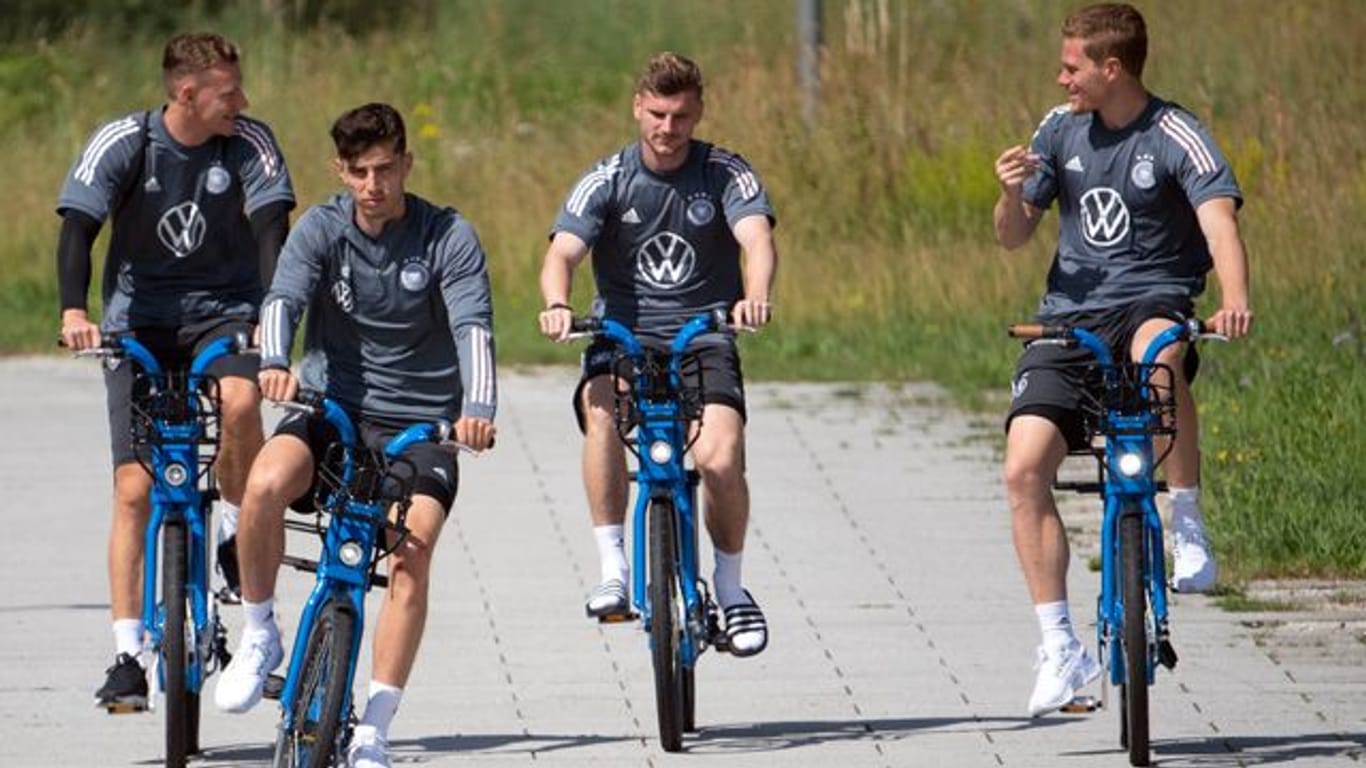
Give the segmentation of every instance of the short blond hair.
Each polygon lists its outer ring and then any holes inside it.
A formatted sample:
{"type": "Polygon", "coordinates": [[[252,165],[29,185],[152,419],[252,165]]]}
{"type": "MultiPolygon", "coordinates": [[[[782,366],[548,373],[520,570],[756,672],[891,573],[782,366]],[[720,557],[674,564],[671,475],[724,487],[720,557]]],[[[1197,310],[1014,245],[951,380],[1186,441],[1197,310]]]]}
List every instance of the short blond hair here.
{"type": "Polygon", "coordinates": [[[1106,3],[1089,6],[1073,13],[1064,21],[1062,32],[1063,37],[1083,40],[1083,50],[1087,57],[1098,64],[1110,57],[1117,58],[1126,71],[1136,78],[1141,78],[1146,59],[1148,43],[1145,21],[1140,12],[1129,4],[1106,3]]]}
{"type": "Polygon", "coordinates": [[[652,93],[661,96],[672,96],[688,91],[694,91],[700,99],[703,91],[703,81],[701,72],[696,63],[684,56],[672,52],[664,51],[653,56],[638,81],[636,94],[652,93]]]}
{"type": "Polygon", "coordinates": [[[211,33],[184,33],[172,37],[165,46],[162,65],[164,84],[168,95],[174,97],[174,84],[185,76],[197,74],[222,64],[239,64],[240,51],[237,45],[224,37],[211,33]]]}

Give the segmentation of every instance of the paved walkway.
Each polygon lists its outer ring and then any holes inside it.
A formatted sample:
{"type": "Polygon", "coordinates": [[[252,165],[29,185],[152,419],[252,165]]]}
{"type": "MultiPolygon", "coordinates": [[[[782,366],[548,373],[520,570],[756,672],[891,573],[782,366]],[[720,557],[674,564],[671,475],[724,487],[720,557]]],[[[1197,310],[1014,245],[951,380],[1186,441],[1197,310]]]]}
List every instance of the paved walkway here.
{"type": "MultiPolygon", "coordinates": [[[[758,384],[751,388],[750,452],[754,510],[745,579],[771,618],[772,642],[765,654],[745,661],[709,653],[698,667],[698,733],[687,737],[683,755],[658,750],[646,636],[633,625],[600,626],[583,619],[581,602],[596,577],[595,554],[580,491],[576,436],[567,404],[573,378],[566,370],[504,371],[498,449],[461,465],[465,487],[438,549],[435,587],[425,645],[394,729],[395,765],[1070,766],[1122,766],[1115,712],[1025,718],[1036,630],[1012,550],[995,459],[996,423],[971,425],[928,390],[758,384]]],[[[163,752],[161,715],[107,716],[89,703],[111,651],[103,559],[107,525],[107,441],[98,371],[92,363],[51,359],[0,360],[0,492],[6,500],[4,556],[0,560],[0,767],[157,765],[163,752]]],[[[1363,616],[1345,616],[1336,630],[1317,615],[1227,614],[1199,596],[1174,601],[1174,640],[1182,662],[1151,691],[1155,761],[1166,766],[1350,765],[1366,756],[1366,645],[1352,637],[1363,616]],[[1324,643],[1286,642],[1283,635],[1295,622],[1315,628],[1324,643]]],[[[243,766],[267,763],[278,712],[270,703],[245,716],[224,716],[205,703],[200,766],[243,766]]],[[[1083,545],[1071,571],[1074,615],[1085,621],[1095,600],[1096,576],[1086,570],[1083,545]]],[[[292,571],[283,576],[282,611],[288,637],[308,581],[292,571]]],[[[227,610],[235,639],[240,616],[227,610]]]]}

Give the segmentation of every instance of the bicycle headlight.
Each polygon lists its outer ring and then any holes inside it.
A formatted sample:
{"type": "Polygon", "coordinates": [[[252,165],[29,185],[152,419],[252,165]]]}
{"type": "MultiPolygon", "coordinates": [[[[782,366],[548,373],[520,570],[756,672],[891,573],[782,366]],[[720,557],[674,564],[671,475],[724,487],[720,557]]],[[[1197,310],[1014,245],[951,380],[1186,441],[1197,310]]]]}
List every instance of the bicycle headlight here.
{"type": "Polygon", "coordinates": [[[1144,460],[1141,454],[1134,452],[1127,452],[1119,455],[1117,463],[1117,467],[1120,474],[1131,479],[1138,476],[1144,471],[1144,460]]]}
{"type": "Polygon", "coordinates": [[[658,440],[650,444],[649,451],[649,457],[654,463],[662,465],[671,461],[674,453],[672,445],[668,441],[658,440]]]}
{"type": "Polygon", "coordinates": [[[181,463],[171,463],[164,467],[162,475],[165,482],[172,487],[178,487],[184,484],[187,480],[189,476],[187,468],[181,463]]]}
{"type": "Polygon", "coordinates": [[[338,556],[341,562],[349,567],[355,567],[361,563],[364,554],[363,549],[359,542],[352,540],[347,540],[341,544],[338,552],[338,556]]]}

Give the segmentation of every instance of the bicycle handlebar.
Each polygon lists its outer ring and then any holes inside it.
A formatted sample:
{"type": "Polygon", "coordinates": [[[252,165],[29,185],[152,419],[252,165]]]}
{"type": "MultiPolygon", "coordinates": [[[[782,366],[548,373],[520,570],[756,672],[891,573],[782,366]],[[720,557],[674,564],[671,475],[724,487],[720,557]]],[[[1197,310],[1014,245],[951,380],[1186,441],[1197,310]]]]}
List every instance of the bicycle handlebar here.
{"type": "MultiPolygon", "coordinates": [[[[1081,345],[1086,348],[1107,368],[1114,367],[1113,359],[1108,345],[1096,335],[1087,330],[1066,325],[1029,323],[1008,325],[1007,334],[1012,337],[1024,340],[1057,343],[1069,346],[1081,345]]],[[[1167,328],[1151,340],[1141,359],[1141,364],[1150,365],[1165,348],[1179,342],[1207,340],[1227,341],[1227,336],[1207,331],[1206,322],[1197,318],[1191,318],[1167,328]]]]}
{"type": "MultiPolygon", "coordinates": [[[[158,377],[165,374],[163,366],[149,348],[129,334],[114,334],[103,338],[99,346],[73,351],[73,357],[130,358],[149,376],[158,377]]],[[[189,366],[191,380],[196,381],[206,375],[208,368],[223,357],[244,354],[254,351],[246,334],[240,333],[217,337],[195,355],[189,366]]],[[[67,347],[64,340],[59,338],[58,346],[67,347]]]]}

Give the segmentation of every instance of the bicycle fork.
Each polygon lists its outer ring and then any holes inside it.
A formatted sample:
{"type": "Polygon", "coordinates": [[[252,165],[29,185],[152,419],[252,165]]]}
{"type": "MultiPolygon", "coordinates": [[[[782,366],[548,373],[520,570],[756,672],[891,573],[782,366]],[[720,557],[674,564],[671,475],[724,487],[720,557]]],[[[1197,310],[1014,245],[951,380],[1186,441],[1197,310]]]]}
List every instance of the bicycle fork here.
{"type": "Polygon", "coordinates": [[[1116,650],[1123,626],[1124,607],[1120,585],[1122,574],[1120,531],[1122,518],[1135,515],[1141,517],[1143,570],[1148,604],[1144,614],[1148,623],[1148,667],[1146,677],[1150,686],[1154,681],[1156,663],[1172,670],[1178,659],[1171,642],[1166,587],[1162,523],[1151,493],[1137,495],[1116,493],[1107,496],[1101,533],[1102,561],[1101,593],[1098,598],[1098,646],[1108,663],[1110,685],[1122,685],[1125,677],[1124,657],[1116,650]]]}

